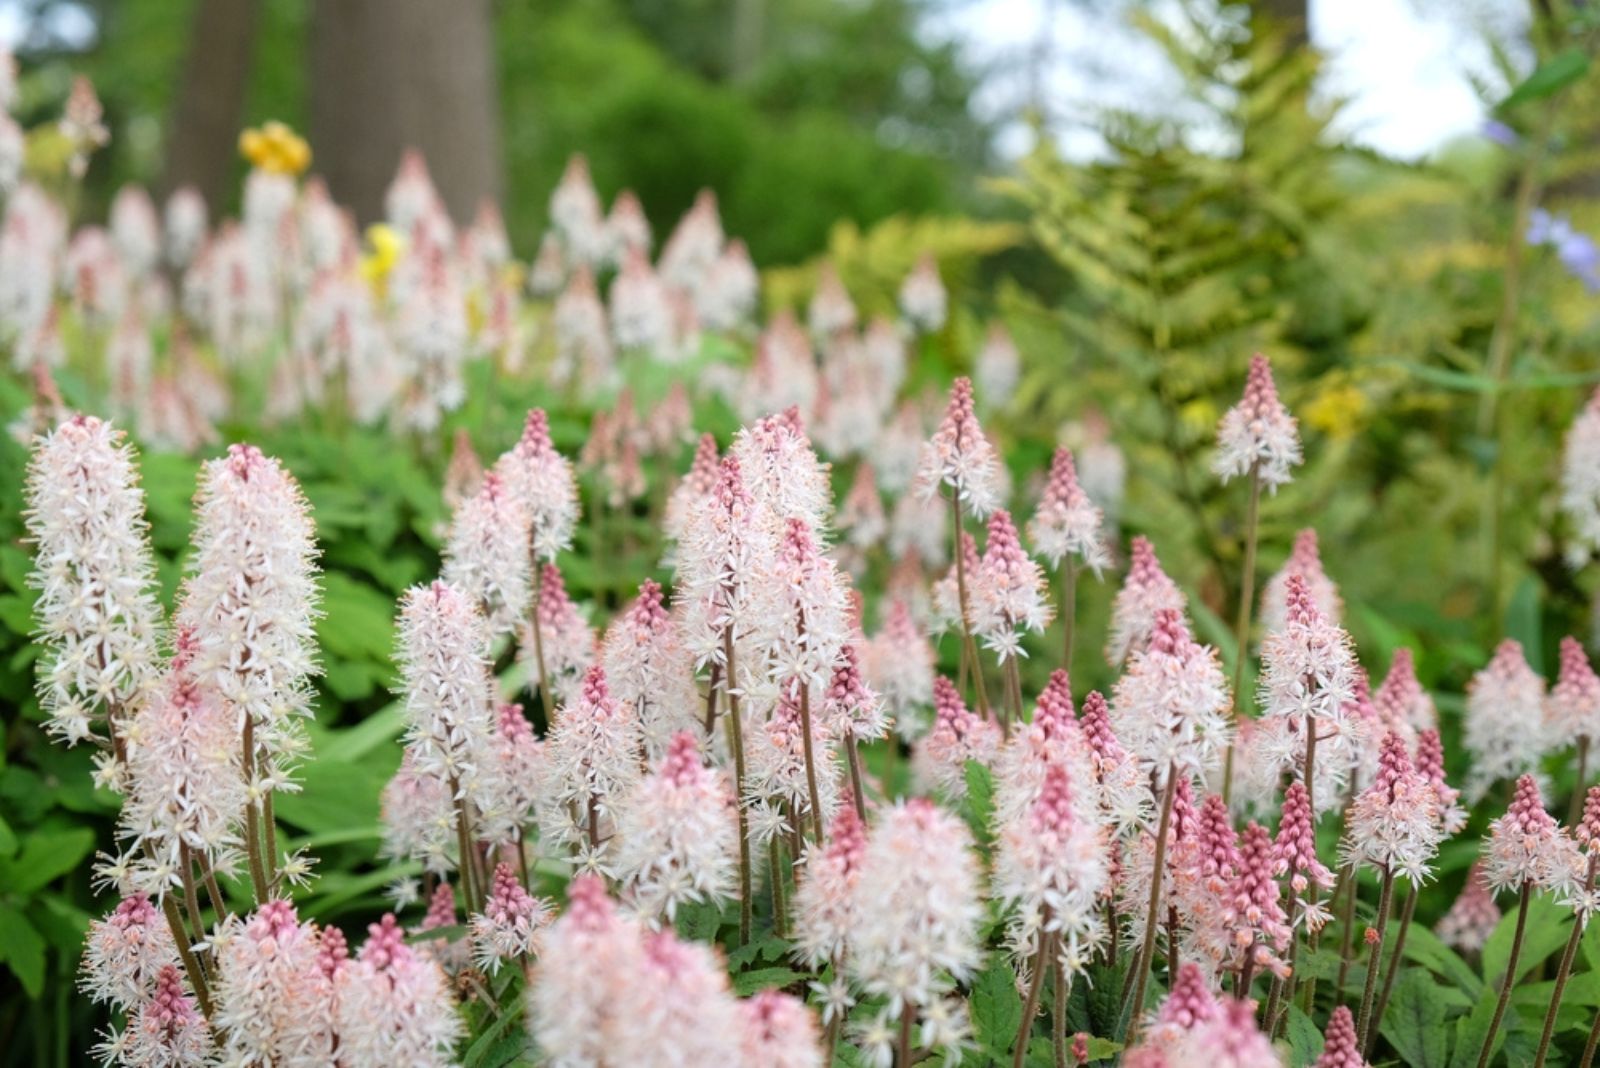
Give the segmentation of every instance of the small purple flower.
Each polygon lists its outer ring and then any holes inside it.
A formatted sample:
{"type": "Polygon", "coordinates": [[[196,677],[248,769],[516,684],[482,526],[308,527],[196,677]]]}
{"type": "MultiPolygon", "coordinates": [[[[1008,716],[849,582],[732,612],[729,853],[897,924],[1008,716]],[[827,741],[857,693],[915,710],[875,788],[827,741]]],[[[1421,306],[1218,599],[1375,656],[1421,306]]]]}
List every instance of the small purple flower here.
{"type": "Polygon", "coordinates": [[[1516,131],[1507,124],[1499,120],[1490,118],[1485,120],[1479,132],[1487,139],[1504,147],[1511,148],[1516,147],[1520,142],[1520,138],[1516,131]]]}
{"type": "Polygon", "coordinates": [[[1563,267],[1592,293],[1600,291],[1600,248],[1591,236],[1575,229],[1565,216],[1553,215],[1543,209],[1533,209],[1525,239],[1532,246],[1549,246],[1554,250],[1563,267]]]}

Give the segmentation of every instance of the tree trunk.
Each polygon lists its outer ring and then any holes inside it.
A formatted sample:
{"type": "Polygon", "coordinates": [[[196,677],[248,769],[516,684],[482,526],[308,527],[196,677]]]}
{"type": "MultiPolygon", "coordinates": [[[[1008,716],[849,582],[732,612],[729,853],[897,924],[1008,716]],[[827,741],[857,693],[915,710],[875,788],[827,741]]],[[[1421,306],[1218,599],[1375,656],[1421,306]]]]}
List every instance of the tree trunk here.
{"type": "Polygon", "coordinates": [[[260,0],[198,0],[188,54],[171,124],[163,185],[166,192],[192,184],[202,194],[214,215],[220,212],[229,195],[253,53],[254,38],[261,7],[260,0]]]}
{"type": "Polygon", "coordinates": [[[406,148],[423,152],[435,185],[455,220],[465,223],[485,197],[499,201],[502,180],[491,0],[314,0],[310,38],[312,168],[324,177],[335,200],[352,208],[361,223],[382,218],[384,195],[406,148]]]}

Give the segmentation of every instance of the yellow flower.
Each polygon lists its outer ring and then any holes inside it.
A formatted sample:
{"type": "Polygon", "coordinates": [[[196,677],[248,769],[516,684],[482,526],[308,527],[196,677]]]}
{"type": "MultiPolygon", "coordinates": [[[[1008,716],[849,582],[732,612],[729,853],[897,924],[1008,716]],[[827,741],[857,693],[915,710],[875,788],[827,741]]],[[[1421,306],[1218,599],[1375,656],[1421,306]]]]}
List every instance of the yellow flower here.
{"type": "Polygon", "coordinates": [[[380,296],[383,292],[387,278],[404,252],[405,241],[402,235],[392,227],[378,222],[368,227],[365,233],[367,243],[371,251],[361,258],[359,268],[362,276],[380,296]]]}
{"type": "Polygon", "coordinates": [[[254,167],[268,172],[293,176],[303,173],[311,164],[311,152],[308,143],[283,122],[269,121],[258,128],[246,129],[240,134],[239,147],[241,153],[254,167]]]}
{"type": "Polygon", "coordinates": [[[1323,389],[1305,406],[1304,417],[1310,425],[1335,438],[1348,437],[1357,431],[1363,422],[1369,406],[1367,396],[1358,388],[1347,381],[1332,384],[1323,389]]]}

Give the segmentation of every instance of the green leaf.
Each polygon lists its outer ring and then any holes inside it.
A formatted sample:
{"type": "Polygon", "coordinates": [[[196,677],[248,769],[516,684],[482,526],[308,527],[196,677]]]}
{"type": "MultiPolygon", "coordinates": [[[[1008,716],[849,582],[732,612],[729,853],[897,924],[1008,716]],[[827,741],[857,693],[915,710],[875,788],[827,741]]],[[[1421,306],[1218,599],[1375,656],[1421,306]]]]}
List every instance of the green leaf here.
{"type": "Polygon", "coordinates": [[[1002,954],[993,954],[989,965],[974,981],[970,1000],[971,1016],[975,1036],[980,1046],[994,1054],[1002,1055],[1010,1051],[1021,1023],[1023,1004],[1016,987],[1015,976],[1002,954]]]}
{"type": "Polygon", "coordinates": [[[4,817],[0,815],[0,858],[7,858],[15,854],[19,846],[17,837],[4,817]]]}
{"type": "Polygon", "coordinates": [[[1426,970],[1409,968],[1402,971],[1380,1025],[1380,1032],[1400,1054],[1405,1063],[1413,1068],[1446,1068],[1448,1061],[1448,1036],[1445,1025],[1449,1013],[1443,990],[1426,970]]]}
{"type": "Polygon", "coordinates": [[[1519,641],[1529,662],[1536,665],[1542,662],[1542,626],[1540,606],[1540,583],[1532,576],[1525,576],[1517,585],[1507,606],[1503,633],[1508,637],[1519,641]]]}
{"type": "MultiPolygon", "coordinates": [[[[1475,1068],[1494,1013],[1498,992],[1489,989],[1479,1000],[1470,1013],[1459,1018],[1456,1024],[1454,1048],[1450,1063],[1452,1068],[1475,1068]]],[[[1509,1028],[1502,1027],[1497,1031],[1493,1047],[1490,1051],[1490,1061],[1503,1043],[1509,1028]]]]}
{"type": "Polygon", "coordinates": [[[1580,48],[1573,48],[1557,54],[1538,66],[1529,76],[1516,86],[1498,106],[1497,110],[1505,112],[1530,102],[1548,97],[1580,79],[1587,73],[1590,61],[1587,52],[1580,48]]]}
{"type": "Polygon", "coordinates": [[[1288,1007],[1287,1036],[1291,1051],[1290,1064],[1291,1068],[1302,1068],[1313,1063],[1321,1054],[1324,1043],[1323,1037],[1316,1025],[1297,1005],[1292,1004],[1288,1007]]]}
{"type": "Polygon", "coordinates": [[[731,970],[737,971],[760,960],[776,962],[784,960],[792,948],[793,943],[770,932],[767,936],[753,939],[748,943],[731,951],[726,957],[731,970]]]}
{"type": "Polygon", "coordinates": [[[84,826],[65,830],[32,832],[25,839],[21,853],[14,858],[0,862],[0,890],[19,895],[28,895],[75,868],[94,847],[95,837],[94,831],[84,826]]]}
{"type": "MultiPolygon", "coordinates": [[[[1548,895],[1535,895],[1530,899],[1523,943],[1514,980],[1520,979],[1564,944],[1569,936],[1568,927],[1572,914],[1570,910],[1562,908],[1548,895]]],[[[1516,927],[1517,909],[1508,909],[1485,946],[1482,955],[1482,973],[1490,989],[1497,991],[1504,973],[1516,927]]]]}
{"type": "Polygon", "coordinates": [[[30,998],[37,998],[42,991],[45,965],[45,942],[25,916],[9,905],[0,904],[0,961],[4,961],[15,975],[30,998]]]}
{"type": "Polygon", "coordinates": [[[526,998],[516,997],[507,1005],[502,1007],[501,1014],[467,1048],[462,1061],[463,1068],[489,1068],[507,1063],[509,1059],[504,1049],[506,1037],[514,1040],[513,1050],[521,1050],[528,1039],[521,1027],[517,1027],[515,1035],[507,1036],[506,1032],[520,1021],[526,1009],[526,998]]]}
{"type": "Polygon", "coordinates": [[[976,760],[968,760],[965,769],[965,779],[967,790],[965,810],[976,841],[986,843],[990,841],[993,803],[993,778],[989,768],[976,760]]]}
{"type": "Polygon", "coordinates": [[[1430,969],[1445,978],[1470,1001],[1475,1001],[1482,993],[1484,986],[1482,979],[1456,952],[1446,945],[1427,926],[1417,923],[1409,927],[1406,948],[1406,957],[1430,969]]]}
{"type": "Polygon", "coordinates": [[[785,967],[774,967],[753,970],[741,973],[733,978],[733,987],[736,994],[742,997],[751,995],[763,989],[787,986],[799,980],[806,979],[808,975],[785,967]]]}

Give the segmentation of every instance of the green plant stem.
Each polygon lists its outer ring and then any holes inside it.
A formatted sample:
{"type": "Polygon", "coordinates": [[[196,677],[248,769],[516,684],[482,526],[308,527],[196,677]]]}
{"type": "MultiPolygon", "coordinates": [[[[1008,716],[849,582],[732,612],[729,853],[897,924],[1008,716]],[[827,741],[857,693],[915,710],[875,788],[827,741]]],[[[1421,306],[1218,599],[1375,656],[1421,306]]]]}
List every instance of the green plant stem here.
{"type": "MultiPolygon", "coordinates": [[[[1260,468],[1258,464],[1251,467],[1250,493],[1245,530],[1246,543],[1235,636],[1236,640],[1236,655],[1232,690],[1235,722],[1244,715],[1247,705],[1242,691],[1245,663],[1249,656],[1249,639],[1253,607],[1261,490],[1260,468]]],[[[1234,749],[1231,742],[1225,752],[1222,795],[1225,801],[1231,800],[1234,757],[1234,749]]]]}
{"type": "MultiPolygon", "coordinates": [[[[806,775],[812,828],[814,840],[820,844],[824,838],[816,766],[813,751],[813,738],[809,683],[803,678],[800,682],[800,712],[806,775]]],[[[803,625],[800,634],[805,634],[803,625]]]]}
{"type": "MultiPolygon", "coordinates": [[[[1576,917],[1558,968],[1554,989],[1544,1022],[1533,1068],[1543,1068],[1554,1031],[1557,1016],[1575,957],[1583,937],[1585,925],[1576,917]]],[[[1600,868],[1600,853],[1591,853],[1588,865],[1585,888],[1586,894],[1592,894],[1595,887],[1597,872],[1600,868]]]]}
{"type": "Polygon", "coordinates": [[[1600,1046],[1600,1013],[1596,1013],[1595,1019],[1590,1031],[1580,1063],[1579,1068],[1591,1068],[1595,1057],[1597,1046],[1600,1046]]]}
{"type": "Polygon", "coordinates": [[[1367,1055],[1370,1051],[1374,1038],[1381,1028],[1381,1023],[1392,993],[1403,959],[1409,928],[1413,920],[1420,887],[1412,886],[1402,909],[1395,945],[1389,959],[1378,999],[1373,1014],[1373,1019],[1363,1056],[1367,1055]]]}
{"type": "MultiPolygon", "coordinates": [[[[248,795],[245,804],[246,840],[248,865],[257,905],[264,903],[270,897],[261,855],[260,832],[260,815],[256,800],[248,795]]],[[[241,756],[247,789],[253,793],[255,786],[255,753],[253,717],[247,714],[244,721],[241,746],[241,756]]]]}
{"type": "Polygon", "coordinates": [[[1378,911],[1375,924],[1375,937],[1373,941],[1364,985],[1357,1030],[1357,1049],[1365,1048],[1371,1022],[1371,1015],[1383,945],[1392,903],[1394,874],[1391,868],[1385,864],[1383,870],[1378,911]]]}
{"type": "Polygon", "coordinates": [[[162,894],[162,908],[186,973],[202,1013],[209,1020],[214,1012],[206,977],[195,955],[176,902],[172,893],[162,894]]]}
{"type": "Polygon", "coordinates": [[[866,818],[863,779],[859,749],[856,737],[853,733],[847,733],[845,740],[847,763],[851,782],[853,803],[858,817],[864,822],[866,818]]]}
{"type": "Polygon", "coordinates": [[[1135,977],[1132,997],[1123,1005],[1122,1014],[1127,1021],[1123,1030],[1126,1045],[1136,1033],[1138,1016],[1142,1009],[1148,977],[1153,961],[1164,871],[1166,846],[1176,792],[1177,768],[1170,764],[1167,769],[1167,781],[1164,791],[1153,858],[1151,888],[1144,935],[1140,953],[1135,963],[1135,977]]]}
{"type": "Polygon", "coordinates": [[[1492,1055],[1493,1045],[1508,1005],[1525,934],[1526,924],[1533,886],[1531,881],[1523,881],[1519,897],[1518,914],[1512,944],[1495,1009],[1489,1028],[1485,1035],[1477,1062],[1477,1068],[1487,1068],[1492,1055]]]}
{"type": "Polygon", "coordinates": [[[466,801],[462,796],[458,779],[451,775],[450,786],[455,806],[458,853],[458,874],[465,906],[468,912],[478,911],[478,904],[475,894],[472,854],[472,840],[469,828],[466,801]]]}
{"type": "Polygon", "coordinates": [[[769,840],[769,857],[772,885],[773,917],[773,930],[779,939],[787,938],[786,925],[786,909],[783,871],[780,854],[781,848],[778,834],[769,840]]]}
{"type": "Polygon", "coordinates": [[[908,1002],[902,1009],[900,1021],[898,1044],[898,1052],[896,1062],[897,1068],[910,1068],[913,1063],[912,1056],[914,1050],[912,1038],[916,1011],[915,1006],[908,1002]]]}
{"type": "MultiPolygon", "coordinates": [[[[981,661],[971,630],[968,590],[962,542],[963,526],[959,495],[953,491],[950,495],[958,592],[958,604],[964,648],[970,658],[979,714],[986,719],[990,716],[990,710],[981,661]]],[[[1000,721],[1003,735],[1009,736],[1009,724],[1006,716],[1002,715],[1000,721]]]]}
{"type": "Polygon", "coordinates": [[[1058,955],[1052,955],[1052,983],[1054,992],[1051,1023],[1052,1039],[1052,1046],[1056,1068],[1067,1068],[1068,1048],[1066,1038],[1066,1017],[1068,990],[1064,968],[1058,955]]]}
{"type": "Polygon", "coordinates": [[[193,872],[193,856],[187,844],[180,848],[180,869],[185,907],[196,938],[202,941],[206,938],[206,928],[199,903],[197,889],[193,872]]]}
{"type": "Polygon", "coordinates": [[[723,679],[728,713],[725,719],[734,761],[736,810],[740,842],[740,946],[747,944],[750,938],[752,919],[752,876],[747,814],[743,802],[745,787],[746,765],[739,698],[733,684],[736,677],[736,663],[732,626],[723,629],[724,668],[723,679]]]}
{"type": "Polygon", "coordinates": [[[1042,936],[1033,960],[1033,973],[1029,983],[1013,1051],[1013,1068],[1022,1068],[1026,1057],[1029,1036],[1038,1012],[1046,976],[1049,972],[1056,935],[1055,931],[1047,931],[1042,936]]]}
{"type": "Polygon", "coordinates": [[[1352,863],[1342,870],[1344,885],[1340,888],[1336,888],[1336,899],[1341,888],[1346,895],[1341,916],[1342,921],[1340,964],[1336,979],[1335,996],[1342,997],[1352,957],[1354,934],[1355,906],[1359,893],[1359,877],[1352,863]]]}

